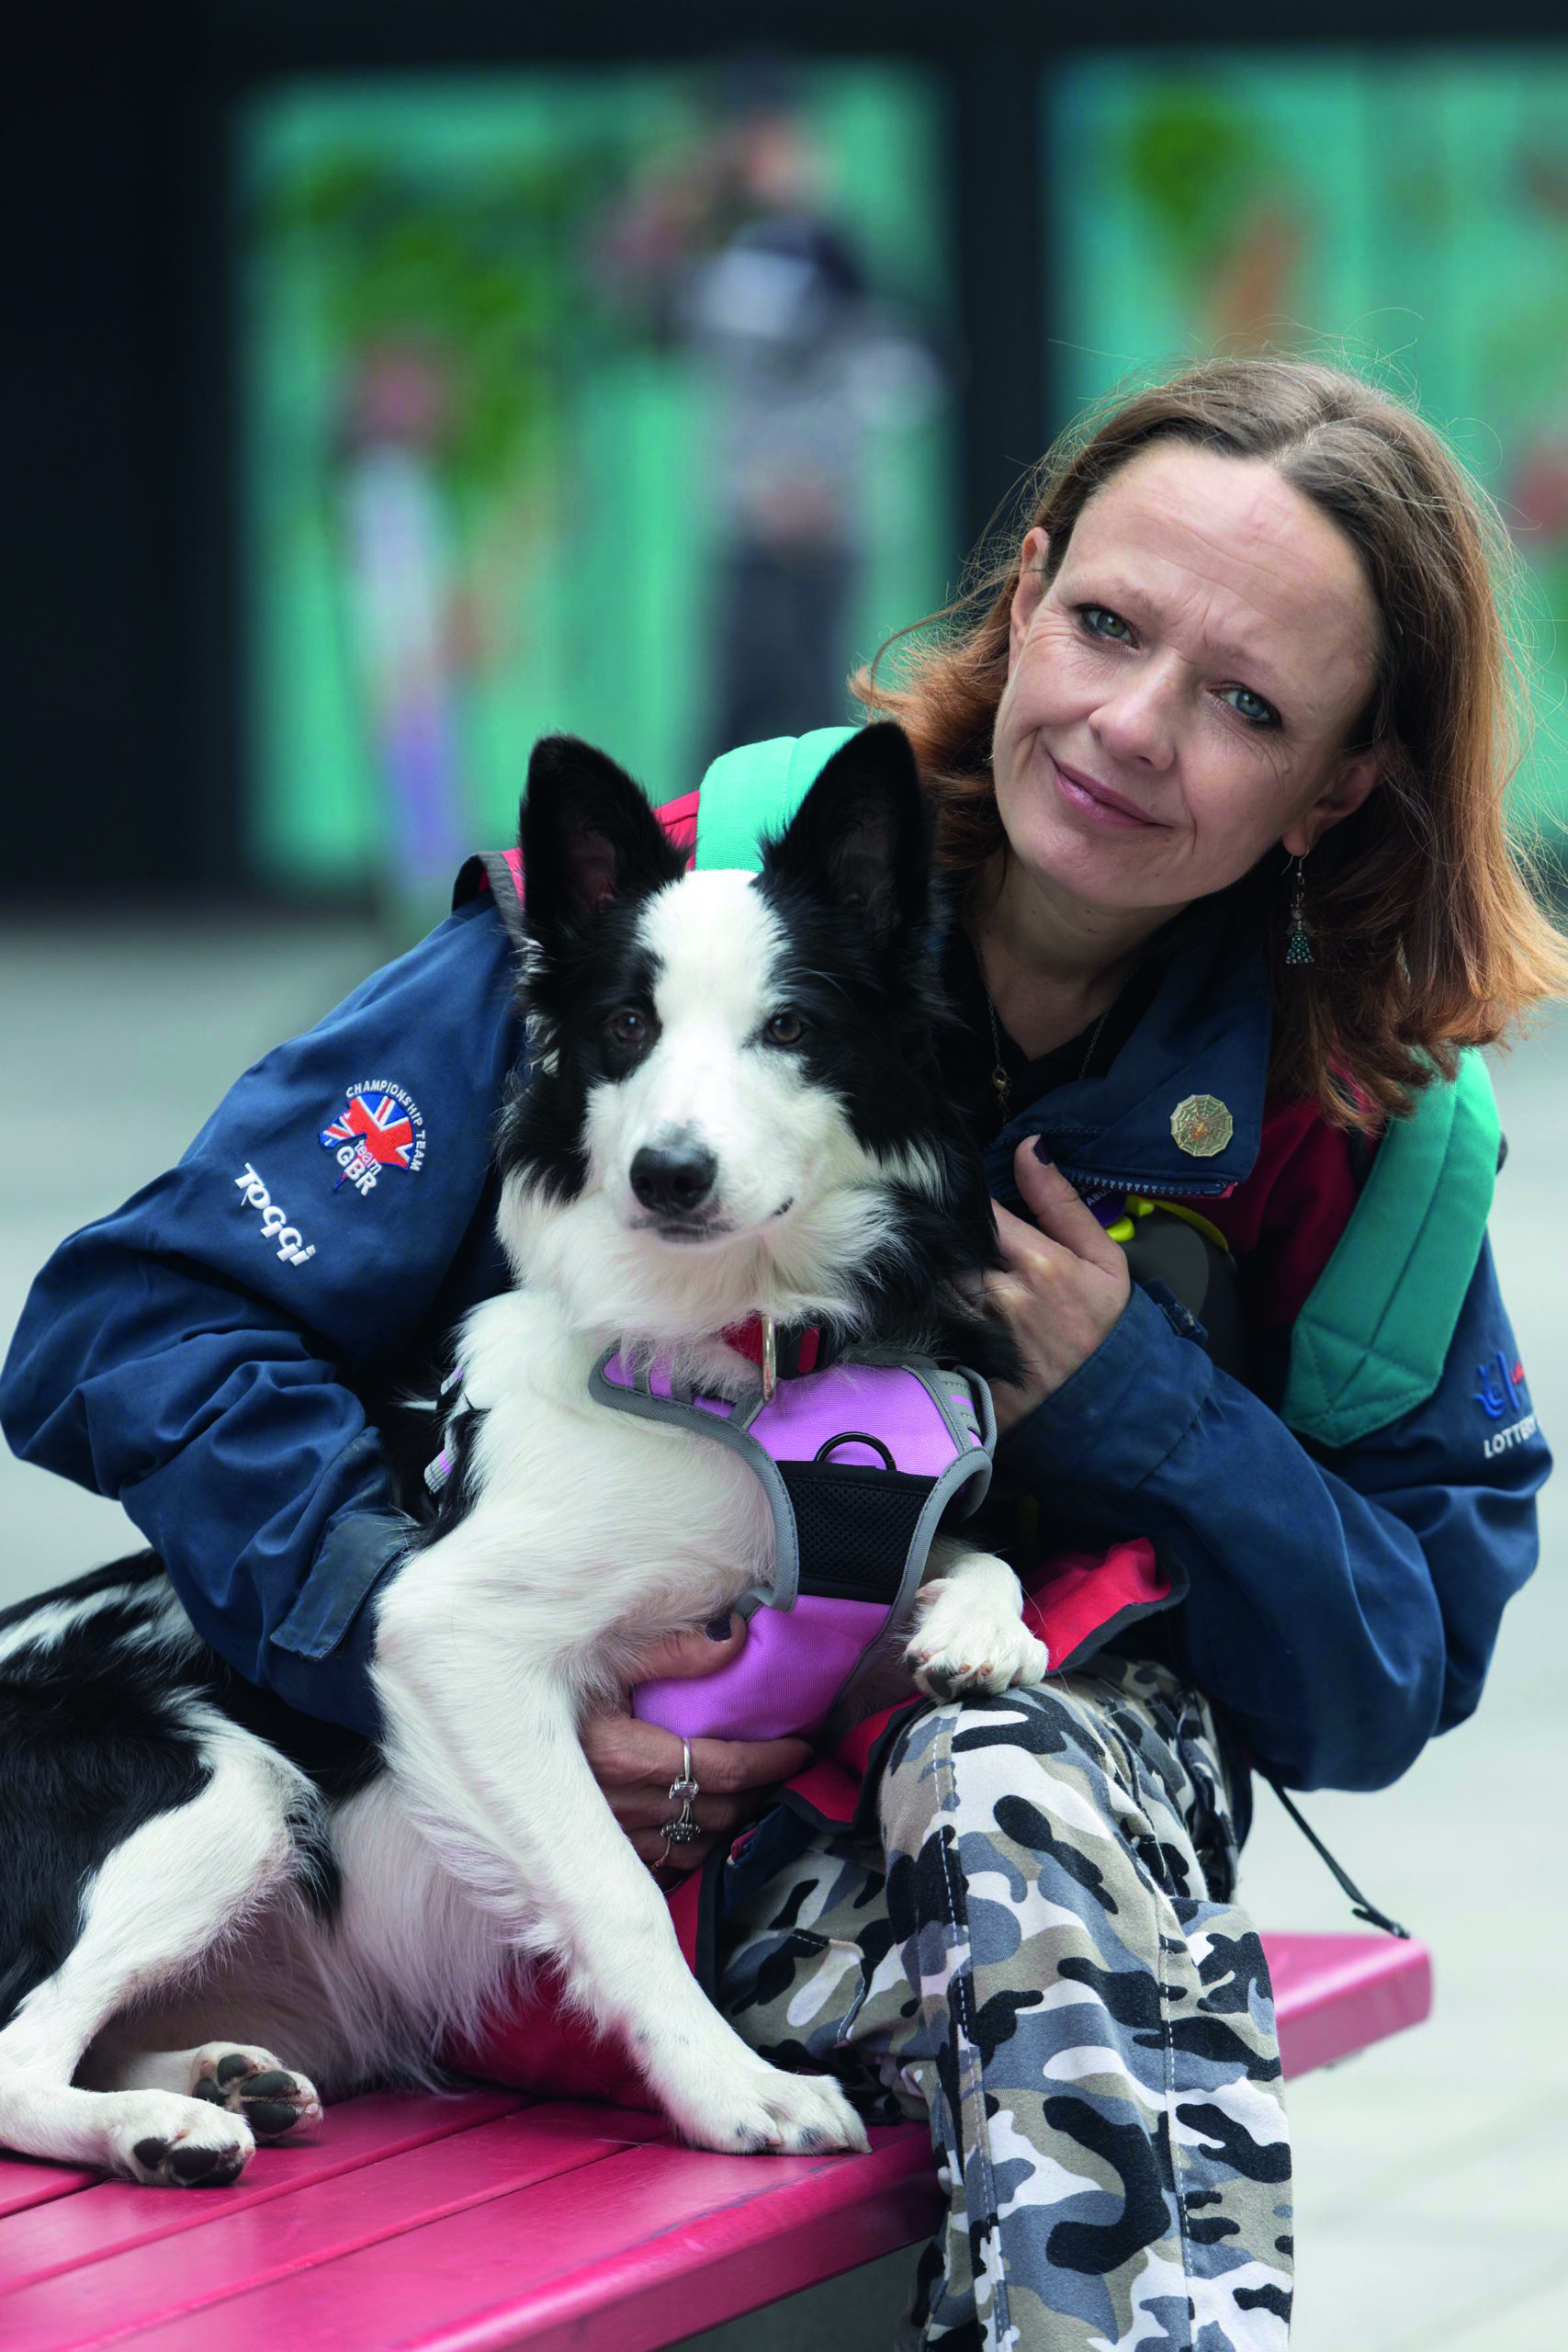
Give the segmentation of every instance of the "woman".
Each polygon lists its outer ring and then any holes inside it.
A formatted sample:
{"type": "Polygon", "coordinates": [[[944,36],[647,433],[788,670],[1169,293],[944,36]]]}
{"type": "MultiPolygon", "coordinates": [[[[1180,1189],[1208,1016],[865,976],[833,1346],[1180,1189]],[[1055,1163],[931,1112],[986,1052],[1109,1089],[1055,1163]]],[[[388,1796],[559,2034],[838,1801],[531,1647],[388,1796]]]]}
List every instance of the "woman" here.
{"type": "MultiPolygon", "coordinates": [[[[885,1741],[883,1770],[848,1826],[774,1807],[726,1866],[718,1997],[758,2048],[856,2074],[932,2121],[953,2203],[923,2270],[909,2340],[1062,2348],[1149,2339],[1248,2348],[1284,2341],[1291,2288],[1288,2152],[1266,1969],[1232,1889],[1249,1756],[1295,1785],[1382,1786],[1475,1705],[1503,1603],[1533,1566],[1540,1439],[1484,1450],[1475,1368],[1523,1396],[1522,1375],[1478,1226],[1426,1383],[1398,1414],[1337,1444],[1292,1433],[1292,1333],[1348,1220],[1377,1136],[1429,1080],[1563,978],[1561,946],[1517,882],[1502,832],[1505,662],[1480,502],[1431,435],[1404,410],[1334,370],[1258,361],[1209,366],[1132,398],[1046,466],[1032,525],[987,610],[916,660],[898,692],[863,680],[862,699],[908,728],[939,808],[939,848],[956,879],[943,962],[961,1012],[949,1070],[988,1158],[1008,1269],[995,1287],[1028,1370],[999,1405],[1021,1562],[1064,1543],[1154,1539],[1167,1598],[1037,1694],[919,1711],[885,1741]],[[1240,1274],[1245,1346],[1229,1372],[1168,1284],[1139,1285],[1089,1200],[1118,1212],[1128,1197],[1176,1200],[1229,1242],[1240,1274]]],[[[242,1081],[177,1170],[61,1250],[36,1285],[6,1374],[6,1426],[17,1450],[120,1498],[167,1561],[199,1630],[243,1671],[328,1719],[369,1729],[375,1592],[400,1554],[378,1436],[349,1385],[438,1351],[458,1313],[503,1281],[492,1239],[488,1125],[517,1052],[501,923],[474,896],[430,940],[242,1081]]],[[[601,1781],[648,1860],[665,1861],[669,1736],[617,1716],[585,1734],[601,1781]]],[[[699,1820],[711,1842],[805,1750],[698,1743],[699,1820]]],[[[743,1636],[723,1624],[672,1646],[671,1670],[724,1663],[743,1636]]]]}

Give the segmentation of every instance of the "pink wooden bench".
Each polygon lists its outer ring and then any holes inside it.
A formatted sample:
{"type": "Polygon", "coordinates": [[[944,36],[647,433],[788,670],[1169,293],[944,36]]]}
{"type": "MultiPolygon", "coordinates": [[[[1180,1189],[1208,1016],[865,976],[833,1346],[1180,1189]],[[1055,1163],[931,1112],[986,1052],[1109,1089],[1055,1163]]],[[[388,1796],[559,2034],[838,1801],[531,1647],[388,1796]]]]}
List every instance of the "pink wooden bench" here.
{"type": "MultiPolygon", "coordinates": [[[[524,2344],[543,2352],[649,2352],[907,2245],[931,2231],[939,2205],[925,2132],[912,2125],[875,2131],[869,2158],[732,2158],[671,2146],[658,2117],[589,2104],[527,2103],[516,2093],[479,2090],[446,2096],[373,2095],[331,2110],[318,2145],[260,2152],[242,2182],[228,2190],[178,2192],[111,2184],[89,2173],[0,2156],[0,2341],[8,2352],[62,2352],[108,2345],[135,2352],[491,2352],[524,2344]]],[[[1285,2073],[1294,2076],[1420,2021],[1430,2009],[1430,1965],[1424,1947],[1363,1935],[1266,1937],[1275,1983],[1285,2073]]]]}

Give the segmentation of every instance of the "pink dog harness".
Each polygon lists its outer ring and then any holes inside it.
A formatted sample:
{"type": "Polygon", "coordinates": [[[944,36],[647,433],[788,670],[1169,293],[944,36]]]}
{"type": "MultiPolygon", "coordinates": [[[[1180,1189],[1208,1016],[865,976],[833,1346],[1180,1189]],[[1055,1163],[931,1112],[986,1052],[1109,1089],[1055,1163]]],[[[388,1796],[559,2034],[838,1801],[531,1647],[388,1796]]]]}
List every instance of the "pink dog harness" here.
{"type": "Polygon", "coordinates": [[[644,1684],[633,1695],[634,1713],[681,1736],[760,1738],[816,1733],[827,1724],[867,1669],[905,1636],[932,1541],[949,1510],[967,1518],[989,1488],[996,1430],[988,1390],[976,1375],[928,1363],[848,1357],[740,1402],[674,1388],[667,1363],[637,1366],[611,1350],[591,1375],[591,1394],[611,1408],[686,1428],[742,1455],[761,1483],[773,1511],[776,1542],[774,1582],[746,1594],[737,1606],[751,1622],[746,1648],[732,1664],[704,1679],[644,1684]]]}

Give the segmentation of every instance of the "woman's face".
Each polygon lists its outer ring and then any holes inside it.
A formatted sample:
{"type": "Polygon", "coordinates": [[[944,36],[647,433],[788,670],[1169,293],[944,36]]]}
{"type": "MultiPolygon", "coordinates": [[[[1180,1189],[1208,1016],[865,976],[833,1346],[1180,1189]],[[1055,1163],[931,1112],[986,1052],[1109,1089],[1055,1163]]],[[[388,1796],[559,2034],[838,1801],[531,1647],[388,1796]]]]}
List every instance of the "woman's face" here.
{"type": "Polygon", "coordinates": [[[1377,779],[1376,754],[1344,748],[1372,689],[1380,622],[1356,552],[1337,527],[1267,465],[1167,442],[1131,460],[1083,509],[1054,580],[1044,582],[1045,534],[1030,532],[1012,611],[1009,681],[998,710],[992,753],[998,810],[1014,856],[1037,881],[1107,911],[1176,908],[1235,882],[1274,843],[1297,855],[1360,804],[1377,779]]]}

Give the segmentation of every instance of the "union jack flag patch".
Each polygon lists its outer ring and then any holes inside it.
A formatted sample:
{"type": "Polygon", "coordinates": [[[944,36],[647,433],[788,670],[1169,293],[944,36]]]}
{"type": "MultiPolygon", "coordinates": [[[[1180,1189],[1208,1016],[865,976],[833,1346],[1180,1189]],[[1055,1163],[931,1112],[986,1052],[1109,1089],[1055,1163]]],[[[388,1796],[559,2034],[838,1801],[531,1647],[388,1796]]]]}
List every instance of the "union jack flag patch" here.
{"type": "Polygon", "coordinates": [[[347,1088],[345,1109],[318,1135],[321,1146],[333,1152],[339,1167],[334,1191],[348,1183],[364,1197],[373,1191],[382,1170],[396,1170],[417,1174],[423,1164],[426,1140],[423,1116],[406,1091],[392,1081],[374,1079],[347,1088]]]}

